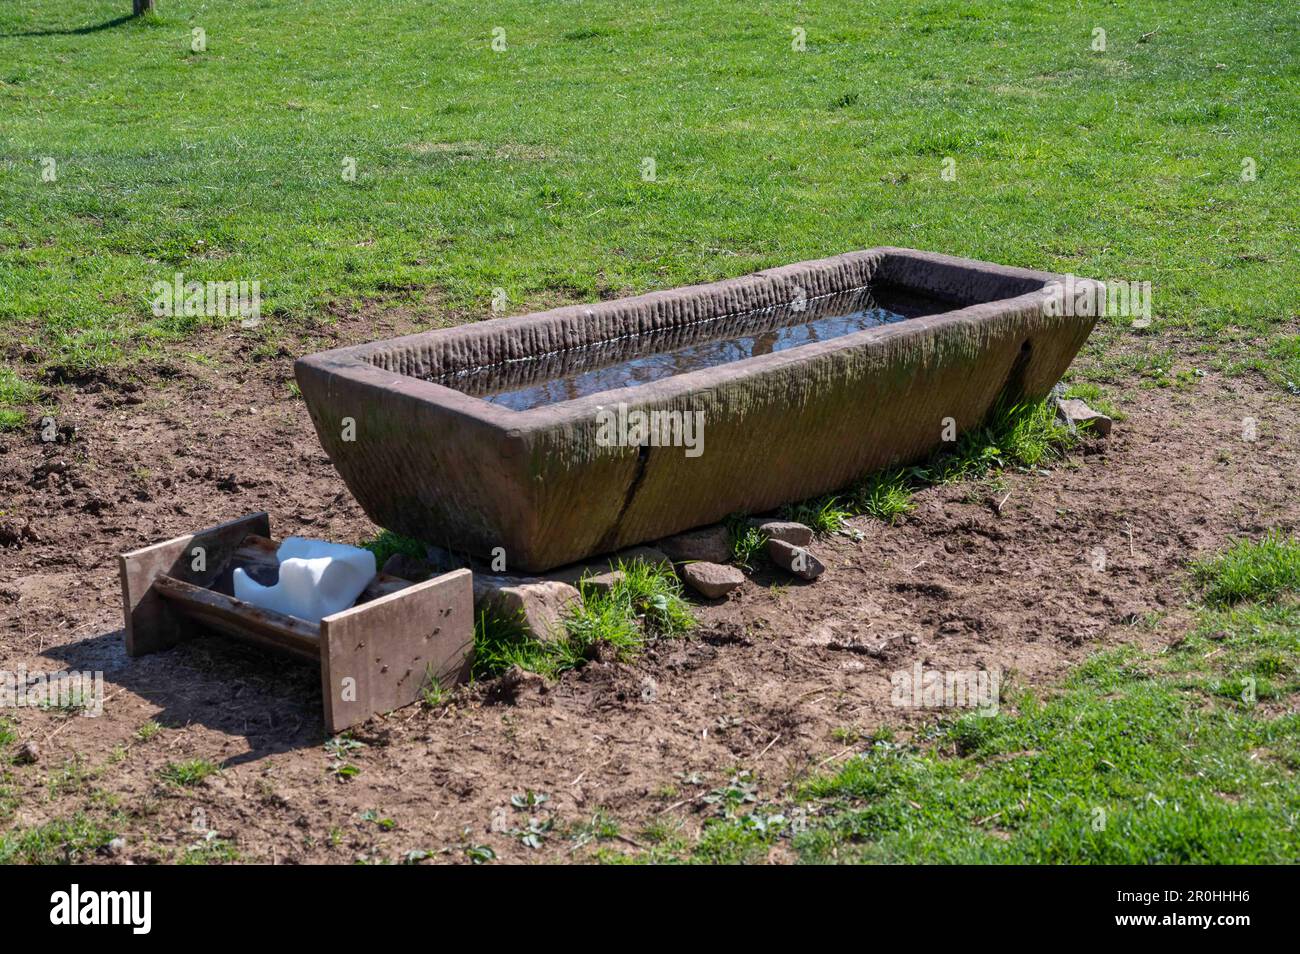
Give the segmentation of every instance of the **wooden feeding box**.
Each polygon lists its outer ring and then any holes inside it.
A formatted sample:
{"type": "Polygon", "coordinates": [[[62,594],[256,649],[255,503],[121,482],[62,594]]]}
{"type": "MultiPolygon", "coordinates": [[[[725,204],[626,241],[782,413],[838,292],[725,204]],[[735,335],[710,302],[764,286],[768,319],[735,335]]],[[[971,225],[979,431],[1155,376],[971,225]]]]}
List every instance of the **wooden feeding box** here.
{"type": "Polygon", "coordinates": [[[271,540],[268,514],[262,512],[119,556],[127,653],[133,657],[168,649],[193,634],[196,625],[251,644],[320,663],[325,725],[333,733],[385,712],[416,702],[432,681],[445,688],[467,678],[473,646],[473,600],[471,571],[462,569],[417,584],[379,573],[352,607],[313,623],[246,603],[233,596],[233,571],[240,567],[254,579],[268,584],[278,572],[277,543],[271,540]]]}

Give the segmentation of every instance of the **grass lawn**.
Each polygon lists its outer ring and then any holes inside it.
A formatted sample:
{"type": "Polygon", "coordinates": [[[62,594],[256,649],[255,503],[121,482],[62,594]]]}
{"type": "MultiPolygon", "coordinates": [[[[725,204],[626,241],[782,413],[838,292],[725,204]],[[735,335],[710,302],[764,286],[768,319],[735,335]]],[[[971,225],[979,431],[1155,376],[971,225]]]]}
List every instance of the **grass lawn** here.
{"type": "Polygon", "coordinates": [[[881,0],[852,11],[822,0],[802,4],[588,3],[575,7],[509,1],[502,4],[269,0],[260,4],[160,1],[158,17],[120,22],[126,0],[18,0],[0,11],[0,424],[27,420],[45,382],[142,359],[169,339],[202,343],[209,319],[154,317],[152,284],[181,272],[188,281],[260,281],[266,322],[243,335],[301,340],[323,316],[321,303],[379,295],[412,305],[433,323],[488,315],[495,288],[505,290],[507,311],[731,276],[776,264],[877,244],[897,244],[1097,277],[1152,281],[1156,319],[1145,355],[1091,368],[1093,376],[1173,371],[1159,337],[1179,328],[1202,344],[1206,365],[1263,372],[1277,388],[1300,387],[1296,278],[1300,12],[1293,4],[1256,2],[1099,4],[881,0]],[[203,29],[207,48],[192,51],[193,29],[203,29]],[[1106,30],[1106,50],[1093,50],[1095,28],[1106,30]],[[947,158],[955,161],[955,181],[940,178],[947,158]],[[1244,160],[1254,160],[1255,180],[1243,181],[1244,160]],[[495,28],[504,30],[504,51],[492,49],[495,28]]]}

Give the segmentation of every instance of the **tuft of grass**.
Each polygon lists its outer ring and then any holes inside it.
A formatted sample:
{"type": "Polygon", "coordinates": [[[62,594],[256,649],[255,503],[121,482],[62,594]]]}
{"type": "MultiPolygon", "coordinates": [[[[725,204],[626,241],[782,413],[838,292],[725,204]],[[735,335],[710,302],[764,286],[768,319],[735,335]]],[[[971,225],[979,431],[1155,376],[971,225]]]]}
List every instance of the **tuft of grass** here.
{"type": "Polygon", "coordinates": [[[142,742],[147,742],[161,733],[163,727],[156,720],[149,720],[142,724],[137,730],[135,734],[137,739],[142,742]]]}
{"type": "MultiPolygon", "coordinates": [[[[647,635],[654,637],[673,637],[683,634],[695,625],[693,613],[682,596],[682,585],[671,567],[664,564],[650,563],[639,559],[628,563],[620,561],[617,568],[623,575],[603,598],[621,611],[626,618],[640,621],[647,635]]],[[[583,602],[599,605],[603,597],[593,593],[593,598],[583,602]]]]}
{"type": "Polygon", "coordinates": [[[939,454],[920,474],[931,483],[946,483],[982,477],[996,470],[1011,468],[1034,468],[1062,455],[1080,440],[1066,425],[1057,419],[1054,400],[997,405],[981,425],[961,434],[953,451],[939,454]]]}
{"type": "Polygon", "coordinates": [[[426,545],[418,540],[398,534],[383,528],[374,538],[361,542],[359,546],[372,552],[375,556],[376,566],[380,568],[394,555],[399,553],[415,559],[425,559],[427,551],[426,545]]]}
{"type": "Polygon", "coordinates": [[[159,776],[165,783],[186,787],[196,786],[206,778],[218,772],[219,768],[215,764],[203,759],[195,759],[177,763],[169,763],[159,771],[159,776]]]}
{"type": "Polygon", "coordinates": [[[854,487],[850,496],[854,509],[859,513],[869,515],[889,523],[894,523],[915,509],[912,482],[914,478],[910,470],[897,468],[871,474],[854,487]]]}
{"type": "Polygon", "coordinates": [[[29,404],[36,399],[37,388],[20,377],[10,368],[0,363],[0,432],[22,427],[28,419],[27,414],[17,408],[29,404]]]}
{"type": "Polygon", "coordinates": [[[739,567],[752,570],[756,559],[764,552],[767,544],[767,537],[751,524],[747,515],[737,514],[727,518],[725,525],[729,533],[731,545],[732,562],[739,567]]]}
{"type": "Polygon", "coordinates": [[[558,670],[557,650],[549,643],[544,643],[532,636],[519,619],[512,619],[484,609],[476,616],[472,678],[479,681],[494,678],[515,666],[525,670],[549,676],[558,670]]]}
{"type": "Polygon", "coordinates": [[[443,705],[448,701],[450,694],[442,685],[440,680],[432,671],[431,665],[426,677],[426,683],[422,690],[422,699],[425,705],[430,708],[436,708],[443,705]]]}
{"type": "Polygon", "coordinates": [[[1213,605],[1224,606],[1271,596],[1290,590],[1300,589],[1300,541],[1285,536],[1275,529],[1258,542],[1242,540],[1234,542],[1223,554],[1194,563],[1192,568],[1194,578],[1204,591],[1206,601],[1213,605]]]}
{"type": "Polygon", "coordinates": [[[781,509],[782,519],[796,521],[809,527],[821,536],[837,533],[843,530],[847,520],[856,514],[843,506],[839,497],[827,496],[822,498],[789,505],[781,509]]]}

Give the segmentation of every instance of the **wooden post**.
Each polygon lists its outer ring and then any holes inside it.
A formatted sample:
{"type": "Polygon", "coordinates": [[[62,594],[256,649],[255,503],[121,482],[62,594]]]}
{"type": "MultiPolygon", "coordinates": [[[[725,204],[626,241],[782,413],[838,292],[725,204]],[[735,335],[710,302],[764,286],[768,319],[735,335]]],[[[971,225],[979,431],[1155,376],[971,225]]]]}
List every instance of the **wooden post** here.
{"type": "Polygon", "coordinates": [[[154,0],[133,0],[133,15],[138,16],[148,13],[153,12],[154,8],[154,0]]]}

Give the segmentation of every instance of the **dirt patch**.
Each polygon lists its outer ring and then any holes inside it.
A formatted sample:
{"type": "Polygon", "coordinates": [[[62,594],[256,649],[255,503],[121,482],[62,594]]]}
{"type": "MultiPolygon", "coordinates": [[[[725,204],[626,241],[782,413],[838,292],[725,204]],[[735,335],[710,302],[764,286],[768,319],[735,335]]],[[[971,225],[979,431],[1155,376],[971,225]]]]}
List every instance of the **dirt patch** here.
{"type": "MultiPolygon", "coordinates": [[[[463,690],[449,707],[403,709],[354,733],[362,747],[326,752],[316,670],[209,637],[136,661],[124,656],[115,554],[258,509],[270,511],[274,531],[354,542],[374,534],[316,442],[304,405],[289,388],[298,340],[257,361],[249,332],[215,335],[206,365],[176,357],[169,376],[60,382],[59,440],[44,444],[36,432],[0,434],[0,668],[104,670],[105,714],[95,720],[24,708],[3,714],[41,752],[39,762],[7,769],[4,827],[27,826],[74,813],[120,811],[127,848],[115,860],[175,860],[212,830],[243,860],[304,862],[403,857],[412,849],[465,861],[465,845],[489,845],[502,860],[561,860],[585,858],[599,842],[577,836],[601,812],[616,821],[623,836],[602,844],[633,853],[640,829],[655,823],[693,833],[711,810],[704,796],[743,769],[752,770],[763,800],[781,800],[792,780],[861,749],[853,739],[887,723],[903,734],[936,714],[890,706],[890,673],[911,668],[1002,669],[1006,680],[1045,688],[1098,647],[1172,641],[1186,623],[1185,562],[1236,537],[1300,521],[1297,400],[1249,379],[1208,376],[1191,391],[1134,388],[1122,396],[1129,419],[1052,470],[925,490],[915,513],[893,528],[865,518],[851,522],[862,538],[836,537],[813,546],[829,569],[813,584],[762,567],[729,601],[699,606],[700,628],[688,638],[656,644],[635,664],[599,660],[550,684],[524,677],[511,686],[463,690]],[[164,765],[206,758],[223,769],[188,789],[159,779],[164,765]],[[534,850],[521,840],[531,816],[556,822],[534,850]],[[542,806],[515,807],[510,799],[531,790],[550,796],[542,806]],[[136,732],[151,719],[167,728],[145,741],[136,732]],[[1257,441],[1241,439],[1247,417],[1256,419],[1257,441]]],[[[420,323],[387,313],[382,320],[342,320],[311,342],[321,348],[419,330],[420,323]]]]}

